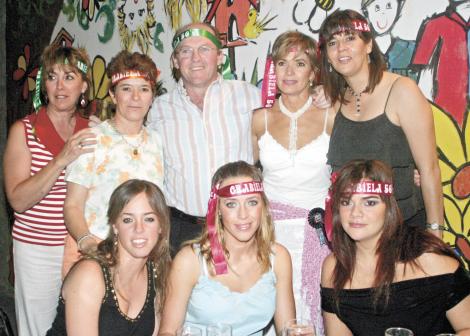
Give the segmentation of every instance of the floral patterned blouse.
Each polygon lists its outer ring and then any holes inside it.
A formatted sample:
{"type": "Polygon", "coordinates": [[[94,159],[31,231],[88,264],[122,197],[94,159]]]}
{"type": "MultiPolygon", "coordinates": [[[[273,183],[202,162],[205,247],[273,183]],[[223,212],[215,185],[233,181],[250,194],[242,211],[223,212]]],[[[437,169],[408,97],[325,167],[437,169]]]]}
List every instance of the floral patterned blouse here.
{"type": "Polygon", "coordinates": [[[136,136],[124,136],[115,129],[108,119],[93,129],[96,136],[97,143],[93,152],[84,154],[68,166],[65,178],[67,182],[72,182],[83,186],[88,189],[88,193],[85,206],[85,219],[89,227],[90,232],[101,239],[105,239],[109,233],[109,226],[107,220],[107,210],[110,197],[115,188],[129,179],[140,179],[152,182],[161,188],[163,184],[163,155],[161,137],[154,131],[143,127],[142,131],[136,136]]]}

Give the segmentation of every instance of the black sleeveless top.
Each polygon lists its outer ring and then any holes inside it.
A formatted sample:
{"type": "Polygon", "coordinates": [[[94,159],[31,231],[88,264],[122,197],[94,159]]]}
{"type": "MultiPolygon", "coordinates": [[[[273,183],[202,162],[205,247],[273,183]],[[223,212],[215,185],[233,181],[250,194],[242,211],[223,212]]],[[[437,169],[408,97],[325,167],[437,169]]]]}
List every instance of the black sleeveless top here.
{"type": "MultiPolygon", "coordinates": [[[[105,285],[105,292],[99,314],[99,336],[129,336],[133,335],[140,336],[152,335],[155,327],[155,310],[154,303],[156,294],[155,289],[153,266],[148,260],[147,265],[148,276],[146,300],[140,312],[136,318],[130,318],[122,312],[119,307],[118,301],[115,295],[109,269],[107,266],[100,263],[103,273],[105,285]]],[[[65,320],[65,300],[60,296],[57,310],[57,314],[51,328],[45,336],[50,336],[67,335],[65,320]]]]}
{"type": "MultiPolygon", "coordinates": [[[[335,172],[352,159],[380,160],[389,165],[393,171],[394,193],[405,221],[424,209],[424,204],[420,188],[414,184],[414,175],[415,163],[407,140],[402,128],[392,123],[388,118],[385,112],[370,120],[364,121],[354,121],[347,118],[343,115],[340,108],[336,116],[331,136],[328,154],[328,163],[335,172]]],[[[415,225],[424,225],[424,219],[422,223],[418,223],[415,225]]],[[[393,88],[393,82],[390,93],[393,88]]],[[[388,102],[387,96],[386,107],[388,102]]]]}
{"type": "Polygon", "coordinates": [[[460,267],[453,273],[445,274],[391,283],[389,303],[385,308],[379,304],[378,308],[374,309],[372,301],[372,288],[360,289],[344,289],[339,292],[339,309],[337,308],[332,288],[321,288],[321,294],[322,310],[336,314],[341,321],[346,324],[355,336],[382,336],[388,327],[403,327],[412,330],[415,336],[429,336],[441,333],[453,333],[454,331],[446,317],[446,312],[455,306],[470,294],[470,280],[464,268],[460,267]]]}

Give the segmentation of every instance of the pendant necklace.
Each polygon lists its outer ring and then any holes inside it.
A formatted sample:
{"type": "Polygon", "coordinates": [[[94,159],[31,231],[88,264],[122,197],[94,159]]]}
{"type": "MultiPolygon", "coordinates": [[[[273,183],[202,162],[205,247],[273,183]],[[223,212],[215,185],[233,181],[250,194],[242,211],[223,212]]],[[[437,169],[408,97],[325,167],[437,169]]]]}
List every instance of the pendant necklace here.
{"type": "Polygon", "coordinates": [[[287,108],[283,103],[282,96],[279,99],[279,105],[280,111],[290,119],[289,136],[289,145],[288,149],[291,155],[292,160],[296,154],[297,148],[297,122],[298,118],[304,114],[312,104],[312,97],[310,96],[304,105],[300,109],[295,112],[290,112],[287,108]]]}
{"type": "Polygon", "coordinates": [[[355,114],[360,115],[361,113],[361,98],[362,94],[366,92],[367,88],[367,87],[363,90],[361,92],[357,93],[349,86],[348,85],[347,89],[349,93],[353,96],[354,96],[355,100],[356,109],[355,114]]]}
{"type": "Polygon", "coordinates": [[[142,144],[144,140],[144,135],[145,129],[142,127],[139,133],[139,142],[135,145],[131,144],[126,138],[126,136],[119,131],[116,126],[115,120],[111,119],[109,123],[112,127],[115,132],[120,135],[122,140],[132,149],[131,154],[132,152],[132,157],[135,158],[139,155],[139,148],[142,144]]]}

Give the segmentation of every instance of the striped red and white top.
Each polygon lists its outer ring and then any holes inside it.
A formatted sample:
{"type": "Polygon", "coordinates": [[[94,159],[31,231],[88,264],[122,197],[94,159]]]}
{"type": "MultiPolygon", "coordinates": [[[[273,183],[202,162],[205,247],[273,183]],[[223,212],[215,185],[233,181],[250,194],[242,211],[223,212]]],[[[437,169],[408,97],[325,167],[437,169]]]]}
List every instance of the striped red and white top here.
{"type": "MultiPolygon", "coordinates": [[[[63,170],[48,194],[38,203],[31,208],[22,213],[15,212],[15,221],[13,227],[13,238],[19,241],[36,245],[55,246],[59,246],[64,245],[64,241],[67,231],[64,223],[63,210],[63,206],[66,195],[66,183],[64,179],[65,170],[63,170]]],[[[49,163],[54,157],[39,140],[35,137],[30,120],[27,116],[22,121],[24,124],[27,145],[31,153],[31,176],[33,176],[49,163]]]]}
{"type": "Polygon", "coordinates": [[[230,162],[241,160],[253,163],[251,128],[252,111],[261,106],[260,91],[254,86],[244,81],[232,80],[224,80],[220,77],[209,86],[205,95],[203,112],[191,102],[181,81],[173,91],[157,98],[153,104],[149,117],[150,127],[155,129],[162,136],[165,163],[164,190],[167,203],[190,215],[202,216],[206,214],[212,176],[219,167],[230,162]]]}

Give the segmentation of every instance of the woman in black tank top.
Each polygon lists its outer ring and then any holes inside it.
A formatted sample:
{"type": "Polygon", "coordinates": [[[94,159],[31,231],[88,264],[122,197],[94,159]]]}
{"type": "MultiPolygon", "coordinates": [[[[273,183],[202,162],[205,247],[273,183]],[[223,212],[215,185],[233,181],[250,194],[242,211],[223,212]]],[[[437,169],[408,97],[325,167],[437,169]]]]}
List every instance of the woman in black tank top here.
{"type": "Polygon", "coordinates": [[[366,20],[363,16],[353,10],[337,10],[324,21],[320,30],[321,70],[326,94],[330,97],[337,113],[330,141],[328,161],[334,172],[352,159],[371,159],[380,160],[391,166],[394,176],[394,194],[406,223],[413,226],[427,227],[440,237],[444,222],[442,189],[437,155],[432,112],[429,104],[417,86],[411,79],[385,71],[385,62],[366,20]],[[421,177],[421,189],[413,184],[413,171],[416,167],[421,177]]]}
{"type": "Polygon", "coordinates": [[[158,329],[159,315],[164,298],[164,288],[170,263],[169,246],[169,215],[163,194],[157,186],[151,182],[133,179],[123,183],[111,195],[107,214],[110,226],[110,236],[99,244],[96,251],[88,254],[74,265],[64,281],[55,320],[47,335],[126,335],[157,335],[158,329]]]}

